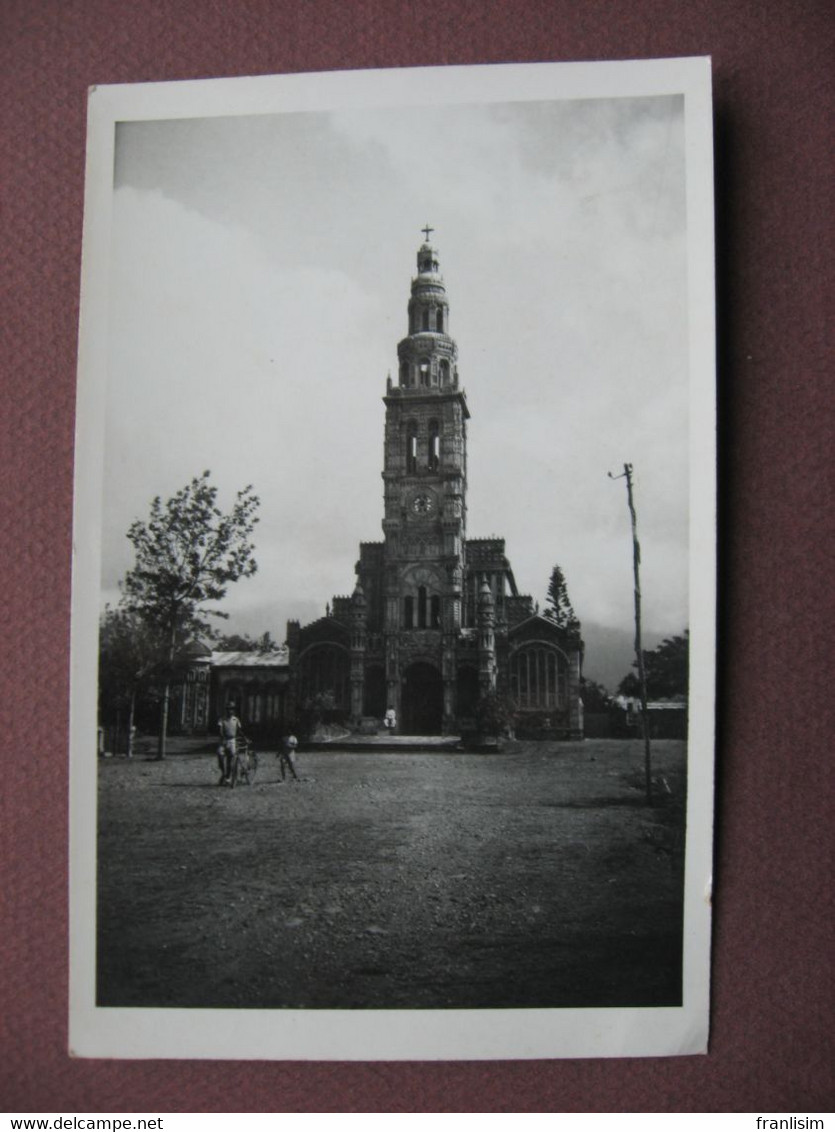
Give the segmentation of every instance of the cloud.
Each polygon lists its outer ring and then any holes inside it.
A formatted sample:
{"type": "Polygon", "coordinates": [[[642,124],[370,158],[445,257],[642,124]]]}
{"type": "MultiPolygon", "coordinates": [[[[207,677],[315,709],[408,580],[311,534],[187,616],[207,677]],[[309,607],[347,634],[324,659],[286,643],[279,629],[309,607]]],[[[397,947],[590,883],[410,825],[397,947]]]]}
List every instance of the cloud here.
{"type": "Polygon", "coordinates": [[[383,406],[386,372],[396,370],[396,344],[406,331],[406,307],[421,223],[434,224],[469,405],[469,535],[504,534],[520,587],[543,599],[552,564],[562,564],[579,616],[623,628],[632,622],[631,544],[623,488],[605,476],[634,462],[645,567],[645,613],[659,632],[681,631],[687,610],[688,371],[682,117],[679,99],[631,99],[577,103],[411,108],[187,122],[131,123],[120,127],[115,200],[103,585],[109,592],[131,562],[124,531],[157,494],[167,497],[207,466],[227,496],[251,481],[262,498],[257,577],[231,589],[227,606],[241,628],[282,637],[287,616],[306,618],[337,593],[351,592],[358,541],[381,539],[383,406]]]}
{"type": "Polygon", "coordinates": [[[103,585],[109,589],[130,565],[130,546],[124,536],[131,519],[144,516],[153,495],[168,496],[206,467],[231,501],[232,492],[251,482],[262,499],[260,532],[262,567],[256,580],[239,586],[262,595],[291,592],[302,600],[313,597],[312,588],[328,581],[316,567],[342,546],[349,580],[358,526],[367,512],[366,534],[373,534],[377,509],[348,486],[351,473],[377,481],[382,411],[355,413],[370,369],[382,386],[384,357],[373,330],[377,320],[376,301],[338,271],[305,269],[289,272],[267,261],[244,229],[219,225],[158,194],[124,188],[117,193],[117,222],[121,231],[113,266],[105,493],[105,545],[103,585]],[[344,492],[340,490],[340,466],[348,472],[344,492]]]}

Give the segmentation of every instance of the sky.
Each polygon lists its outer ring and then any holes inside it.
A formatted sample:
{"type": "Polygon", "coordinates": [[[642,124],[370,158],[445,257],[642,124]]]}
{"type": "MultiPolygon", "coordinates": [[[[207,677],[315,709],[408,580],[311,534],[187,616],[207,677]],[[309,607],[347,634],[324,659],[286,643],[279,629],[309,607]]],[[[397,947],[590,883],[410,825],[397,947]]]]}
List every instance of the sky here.
{"type": "MultiPolygon", "coordinates": [[[[543,604],[552,567],[561,565],[580,621],[627,638],[633,623],[632,546],[624,480],[610,480],[632,462],[642,551],[643,618],[648,637],[680,633],[688,622],[688,326],[683,99],[675,96],[389,108],[127,123],[117,125],[108,336],[108,384],[103,501],[102,603],[118,601],[118,582],[133,562],[127,527],[206,468],[226,505],[248,483],[262,499],[256,538],[258,574],[229,588],[225,631],[285,639],[287,619],[320,617],[333,596],[352,592],[359,542],[381,540],[384,397],[387,374],[397,375],[397,343],[405,334],[409,289],[424,224],[431,224],[450,303],[449,330],[459,349],[459,377],[468,397],[468,537],[504,536],[519,588],[543,604]]],[[[587,651],[588,673],[606,666],[587,651]]]]}

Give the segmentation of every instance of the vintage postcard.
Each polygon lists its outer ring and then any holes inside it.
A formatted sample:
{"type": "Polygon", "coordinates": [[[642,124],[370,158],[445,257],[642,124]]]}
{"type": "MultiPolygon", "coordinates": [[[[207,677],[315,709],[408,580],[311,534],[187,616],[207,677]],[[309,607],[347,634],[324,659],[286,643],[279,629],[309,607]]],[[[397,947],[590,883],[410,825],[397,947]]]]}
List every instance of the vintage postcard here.
{"type": "Polygon", "coordinates": [[[78,386],[72,635],[70,1051],[84,1057],[380,1060],[652,1056],[705,1052],[708,1037],[715,639],[715,408],[711,61],[698,58],[632,62],[453,67],[101,87],[90,91],[78,386]]]}

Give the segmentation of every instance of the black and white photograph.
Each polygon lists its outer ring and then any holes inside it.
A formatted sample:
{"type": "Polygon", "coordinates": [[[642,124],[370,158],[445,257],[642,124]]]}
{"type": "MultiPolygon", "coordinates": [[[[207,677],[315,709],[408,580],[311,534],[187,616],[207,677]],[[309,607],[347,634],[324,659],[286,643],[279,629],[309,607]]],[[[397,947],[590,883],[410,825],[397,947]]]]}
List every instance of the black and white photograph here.
{"type": "Polygon", "coordinates": [[[103,87],[90,92],[76,447],[71,734],[71,1049],[80,1056],[377,1059],[640,1056],[705,1052],[708,1037],[715,634],[715,402],[710,60],[460,67],[103,87]]]}

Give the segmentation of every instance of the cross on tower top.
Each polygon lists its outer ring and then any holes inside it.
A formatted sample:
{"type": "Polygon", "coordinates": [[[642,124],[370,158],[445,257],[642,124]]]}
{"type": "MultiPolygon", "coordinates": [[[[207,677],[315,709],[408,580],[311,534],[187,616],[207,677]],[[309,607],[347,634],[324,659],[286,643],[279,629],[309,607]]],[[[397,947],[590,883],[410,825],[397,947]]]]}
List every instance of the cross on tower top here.
{"type": "Polygon", "coordinates": [[[429,240],[429,238],[432,232],[434,232],[434,228],[431,228],[428,224],[420,230],[425,234],[427,243],[429,240]]]}

